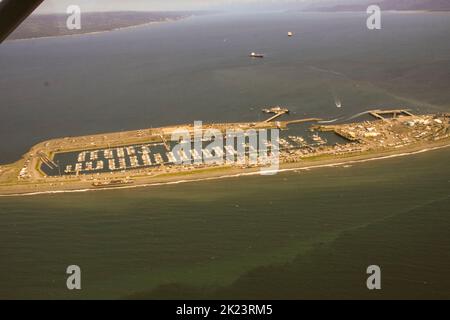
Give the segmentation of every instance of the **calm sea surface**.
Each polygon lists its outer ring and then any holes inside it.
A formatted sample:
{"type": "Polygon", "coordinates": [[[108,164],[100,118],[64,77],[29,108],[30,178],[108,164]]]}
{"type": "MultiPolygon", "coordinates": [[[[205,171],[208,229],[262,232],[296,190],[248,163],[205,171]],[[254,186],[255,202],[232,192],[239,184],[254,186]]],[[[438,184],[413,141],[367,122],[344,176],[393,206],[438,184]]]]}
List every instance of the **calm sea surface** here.
{"type": "MultiPolygon", "coordinates": [[[[360,164],[347,168],[330,168],[298,173],[286,173],[271,177],[250,177],[129,190],[15,198],[0,198],[0,298],[89,298],[234,297],[241,298],[368,297],[450,297],[450,150],[441,150],[414,156],[360,164]],[[367,293],[365,268],[372,264],[380,265],[383,273],[383,293],[367,293]],[[81,266],[83,291],[76,293],[65,290],[65,268],[72,263],[81,266]]],[[[370,32],[365,28],[365,16],[357,14],[266,13],[249,15],[215,15],[192,18],[177,22],[92,35],[10,42],[0,46],[0,163],[14,162],[35,143],[54,137],[161,126],[175,123],[259,120],[261,107],[274,104],[287,105],[292,111],[291,117],[317,116],[331,119],[355,114],[369,109],[404,106],[420,112],[450,111],[449,77],[450,63],[450,14],[385,14],[382,31],[370,32]],[[252,60],[246,56],[252,51],[266,53],[266,59],[252,60]],[[343,108],[336,108],[335,100],[342,100],[343,108]],[[287,31],[295,31],[295,37],[287,38],[287,31]]]]}

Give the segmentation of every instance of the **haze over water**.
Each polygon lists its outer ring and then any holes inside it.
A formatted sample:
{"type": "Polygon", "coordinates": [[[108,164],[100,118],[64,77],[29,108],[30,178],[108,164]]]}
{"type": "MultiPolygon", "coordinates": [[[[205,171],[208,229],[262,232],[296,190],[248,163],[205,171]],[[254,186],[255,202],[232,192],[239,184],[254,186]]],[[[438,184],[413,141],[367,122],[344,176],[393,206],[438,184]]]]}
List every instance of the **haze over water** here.
{"type": "Polygon", "coordinates": [[[428,105],[436,104],[442,109],[448,108],[449,55],[450,49],[448,34],[450,19],[448,14],[385,14],[381,31],[368,31],[363,14],[329,14],[268,13],[249,15],[215,15],[196,17],[177,22],[92,35],[10,42],[0,48],[0,79],[2,115],[0,119],[0,163],[14,162],[33,145],[49,138],[153,127],[178,123],[256,120],[262,117],[261,108],[276,104],[286,105],[293,111],[292,117],[318,116],[330,119],[343,115],[350,115],[375,107],[419,106],[422,111],[437,111],[428,105]],[[266,53],[266,59],[250,60],[247,55],[252,51],[266,53]],[[342,100],[343,108],[336,108],[335,99],[342,100]],[[287,31],[295,32],[295,38],[287,37],[287,31]]]}
{"type": "MultiPolygon", "coordinates": [[[[335,168],[265,177],[252,177],[120,191],[0,199],[0,297],[12,298],[177,297],[182,293],[190,297],[378,297],[365,291],[365,268],[371,264],[380,264],[387,274],[385,294],[395,297],[449,297],[450,235],[448,149],[416,156],[356,165],[350,168],[335,168]],[[76,295],[65,290],[65,267],[78,263],[83,269],[83,290],[76,295]]],[[[384,14],[382,31],[370,32],[365,28],[365,14],[342,14],[265,13],[248,15],[225,14],[196,17],[176,22],[92,35],[10,42],[0,46],[0,163],[14,162],[34,144],[49,138],[144,128],[180,123],[259,120],[261,107],[278,104],[288,106],[292,112],[291,118],[316,116],[331,119],[375,108],[406,107],[422,112],[449,111],[450,14],[384,14]],[[246,56],[252,51],[265,53],[266,59],[252,60],[246,56]],[[341,100],[343,108],[336,108],[335,99],[341,100]],[[295,37],[287,38],[287,31],[294,31],[295,37]]]]}

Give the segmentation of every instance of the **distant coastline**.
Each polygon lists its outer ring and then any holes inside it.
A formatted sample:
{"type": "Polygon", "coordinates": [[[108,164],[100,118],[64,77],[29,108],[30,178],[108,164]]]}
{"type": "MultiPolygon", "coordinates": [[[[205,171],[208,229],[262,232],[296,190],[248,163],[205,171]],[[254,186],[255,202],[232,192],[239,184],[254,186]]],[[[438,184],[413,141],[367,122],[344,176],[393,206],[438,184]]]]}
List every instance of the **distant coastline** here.
{"type": "Polygon", "coordinates": [[[378,5],[384,12],[409,13],[423,13],[450,12],[450,2],[443,0],[379,0],[377,1],[367,1],[366,3],[358,4],[347,4],[345,3],[337,5],[315,5],[307,8],[307,11],[326,12],[366,12],[368,5],[378,5]]]}
{"type": "Polygon", "coordinates": [[[83,27],[79,30],[71,30],[67,29],[66,24],[67,15],[61,14],[43,14],[31,16],[13,33],[10,36],[6,41],[19,41],[36,39],[60,37],[96,34],[106,32],[128,29],[162,23],[172,22],[188,18],[195,15],[206,14],[205,12],[104,12],[98,13],[91,12],[82,14],[81,23],[83,27]]]}
{"type": "Polygon", "coordinates": [[[66,38],[81,36],[86,36],[100,34],[117,31],[137,28],[165,23],[175,22],[180,20],[190,18],[185,16],[185,18],[175,19],[170,20],[162,21],[149,22],[135,25],[132,25],[124,27],[120,27],[112,29],[99,31],[94,31],[82,33],[77,33],[60,35],[42,36],[27,38],[7,39],[6,42],[19,42],[26,41],[43,39],[66,38]]]}
{"type": "MultiPolygon", "coordinates": [[[[426,14],[450,14],[450,10],[441,11],[421,10],[393,10],[395,9],[389,10],[383,10],[384,14],[385,13],[408,14],[419,14],[417,13],[426,14]]],[[[363,8],[352,10],[351,9],[345,10],[332,10],[328,8],[326,9],[322,9],[308,10],[304,12],[313,13],[341,13],[339,14],[346,13],[362,13],[366,14],[366,12],[367,8],[361,9],[363,8]]]]}

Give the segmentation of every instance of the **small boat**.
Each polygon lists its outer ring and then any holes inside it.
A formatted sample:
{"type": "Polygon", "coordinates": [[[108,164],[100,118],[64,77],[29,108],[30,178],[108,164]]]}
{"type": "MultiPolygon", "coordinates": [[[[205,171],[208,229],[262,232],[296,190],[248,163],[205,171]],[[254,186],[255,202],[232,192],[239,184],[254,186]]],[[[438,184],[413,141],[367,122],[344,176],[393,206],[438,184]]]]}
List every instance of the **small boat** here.
{"type": "Polygon", "coordinates": [[[264,58],[264,54],[263,54],[252,52],[249,56],[253,58],[264,58]]]}
{"type": "Polygon", "coordinates": [[[317,134],[317,133],[313,135],[312,138],[318,145],[323,145],[327,143],[327,140],[321,137],[317,134]]]}
{"type": "Polygon", "coordinates": [[[291,37],[295,34],[292,32],[288,32],[288,36],[291,37]]]}
{"type": "Polygon", "coordinates": [[[314,134],[312,137],[312,139],[316,142],[320,142],[322,140],[318,134],[314,134]]]}

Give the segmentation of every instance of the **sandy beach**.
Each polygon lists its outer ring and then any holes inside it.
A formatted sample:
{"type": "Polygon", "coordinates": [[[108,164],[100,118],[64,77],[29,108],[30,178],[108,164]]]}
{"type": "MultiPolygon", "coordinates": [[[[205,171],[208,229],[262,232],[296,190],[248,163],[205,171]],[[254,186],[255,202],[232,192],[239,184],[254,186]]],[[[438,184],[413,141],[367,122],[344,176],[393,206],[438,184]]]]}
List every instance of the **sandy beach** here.
{"type": "MultiPolygon", "coordinates": [[[[248,176],[257,176],[262,174],[259,168],[253,168],[243,169],[226,166],[203,169],[194,169],[188,172],[172,173],[168,173],[149,176],[133,176],[134,184],[130,185],[110,187],[106,187],[99,189],[92,186],[92,181],[54,181],[47,183],[39,183],[6,185],[0,186],[0,197],[34,196],[50,194],[75,193],[93,191],[105,191],[119,189],[128,189],[150,187],[156,187],[164,185],[187,183],[196,183],[205,181],[236,178],[248,176]]],[[[444,140],[426,144],[424,143],[395,150],[390,150],[383,152],[368,152],[363,154],[351,155],[340,157],[335,157],[327,156],[322,159],[306,160],[300,162],[285,164],[280,164],[280,169],[272,174],[306,171],[315,169],[335,167],[346,167],[368,162],[385,160],[394,158],[410,156],[438,150],[450,147],[450,143],[447,138],[444,140]]]]}

